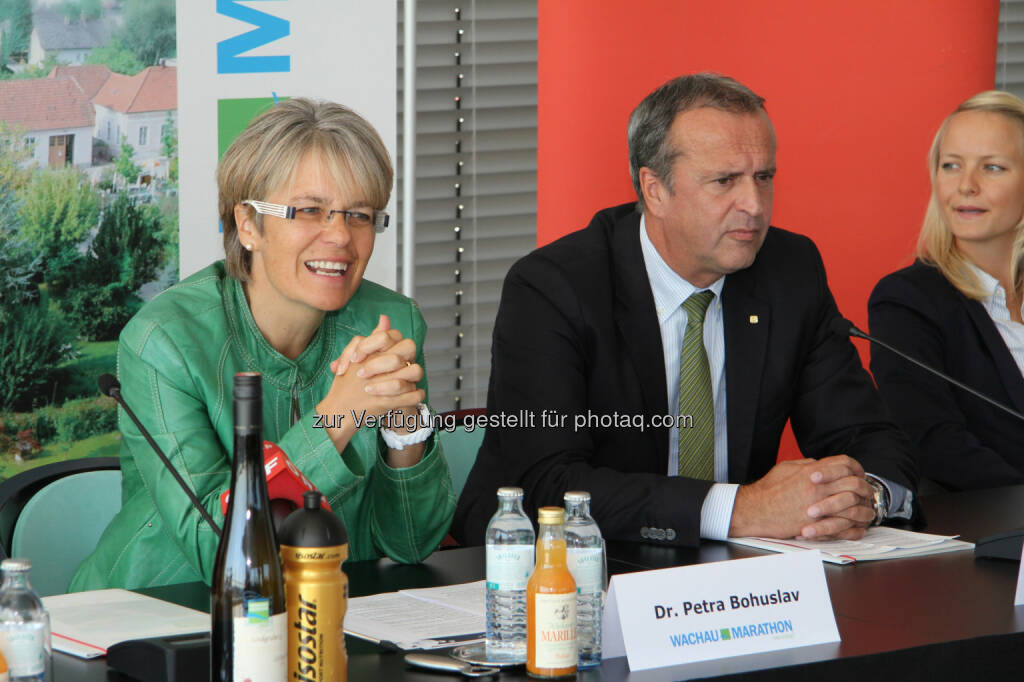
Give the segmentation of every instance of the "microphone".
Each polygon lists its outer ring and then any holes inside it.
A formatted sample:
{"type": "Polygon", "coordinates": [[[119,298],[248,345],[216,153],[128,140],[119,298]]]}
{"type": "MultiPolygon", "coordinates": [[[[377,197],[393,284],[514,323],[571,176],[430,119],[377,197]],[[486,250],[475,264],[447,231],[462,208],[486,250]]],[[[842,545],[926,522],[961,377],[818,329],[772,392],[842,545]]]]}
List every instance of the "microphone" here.
{"type": "MultiPolygon", "coordinates": [[[[292,511],[303,506],[303,493],[307,491],[316,491],[315,487],[278,445],[269,441],[263,441],[264,461],[269,498],[271,503],[271,511],[276,523],[282,520],[292,511]]],[[[223,492],[220,498],[222,512],[226,514],[230,493],[229,489],[223,492]]],[[[324,496],[321,496],[321,506],[328,511],[332,510],[324,496]]]]}
{"type": "Polygon", "coordinates": [[[859,329],[848,320],[837,316],[830,323],[830,330],[835,334],[842,337],[852,336],[865,339],[886,349],[932,374],[941,378],[957,387],[1015,417],[1024,422],[1024,415],[976,390],[882,341],[865,333],[859,329]]]}
{"type": "Polygon", "coordinates": [[[125,411],[148,443],[161,460],[167,470],[185,493],[203,518],[220,538],[221,534],[221,529],[212,518],[195,494],[188,486],[146,429],[123,399],[121,393],[119,381],[112,374],[106,373],[98,377],[98,385],[102,393],[114,399],[125,411]]]}

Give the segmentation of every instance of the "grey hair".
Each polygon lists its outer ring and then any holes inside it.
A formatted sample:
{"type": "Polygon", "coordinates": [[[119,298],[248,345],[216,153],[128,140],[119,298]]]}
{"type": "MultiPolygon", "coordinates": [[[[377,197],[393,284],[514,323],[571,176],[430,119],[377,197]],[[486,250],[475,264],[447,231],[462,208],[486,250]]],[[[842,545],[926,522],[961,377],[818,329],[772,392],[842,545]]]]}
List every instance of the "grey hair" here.
{"type": "Polygon", "coordinates": [[[672,149],[668,141],[668,134],[675,119],[680,113],[703,107],[710,107],[737,114],[764,111],[764,98],[730,77],[707,72],[673,78],[645,97],[630,115],[628,126],[628,141],[630,172],[638,200],[638,209],[642,211],[644,203],[639,174],[640,168],[649,167],[672,191],[672,166],[680,151],[672,149]]]}

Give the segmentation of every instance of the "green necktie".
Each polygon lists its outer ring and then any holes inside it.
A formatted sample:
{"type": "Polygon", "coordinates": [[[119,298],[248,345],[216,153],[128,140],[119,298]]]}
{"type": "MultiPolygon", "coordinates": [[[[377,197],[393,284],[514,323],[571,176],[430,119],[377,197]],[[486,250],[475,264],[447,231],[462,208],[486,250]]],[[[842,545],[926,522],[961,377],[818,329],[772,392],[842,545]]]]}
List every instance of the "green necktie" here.
{"type": "Polygon", "coordinates": [[[679,380],[679,412],[680,418],[678,466],[680,476],[708,480],[714,480],[714,408],[709,363],[703,341],[703,324],[707,308],[714,297],[713,291],[704,290],[693,294],[682,305],[688,316],[682,347],[679,380]]]}

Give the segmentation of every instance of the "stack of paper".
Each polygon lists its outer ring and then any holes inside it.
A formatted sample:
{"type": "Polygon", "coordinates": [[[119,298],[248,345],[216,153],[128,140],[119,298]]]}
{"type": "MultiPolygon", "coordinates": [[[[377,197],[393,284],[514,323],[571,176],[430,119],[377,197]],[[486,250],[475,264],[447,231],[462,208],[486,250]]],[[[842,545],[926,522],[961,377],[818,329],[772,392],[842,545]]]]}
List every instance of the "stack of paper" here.
{"type": "Polygon", "coordinates": [[[857,541],[839,540],[816,540],[788,539],[784,540],[756,537],[730,538],[728,542],[778,552],[794,552],[814,549],[821,552],[823,561],[838,564],[847,564],[855,562],[910,557],[974,549],[973,543],[956,540],[956,536],[945,536],[920,533],[882,526],[870,527],[862,539],[857,541]]]}
{"type": "Polygon", "coordinates": [[[344,624],[345,633],[384,645],[404,649],[434,649],[483,640],[485,632],[485,581],[434,588],[414,589],[349,599],[344,624]]]}
{"type": "Polygon", "coordinates": [[[93,658],[106,655],[108,647],[123,641],[153,637],[210,632],[210,615],[196,610],[121,589],[107,589],[44,597],[42,601],[50,616],[53,649],[83,658],[93,658]]]}

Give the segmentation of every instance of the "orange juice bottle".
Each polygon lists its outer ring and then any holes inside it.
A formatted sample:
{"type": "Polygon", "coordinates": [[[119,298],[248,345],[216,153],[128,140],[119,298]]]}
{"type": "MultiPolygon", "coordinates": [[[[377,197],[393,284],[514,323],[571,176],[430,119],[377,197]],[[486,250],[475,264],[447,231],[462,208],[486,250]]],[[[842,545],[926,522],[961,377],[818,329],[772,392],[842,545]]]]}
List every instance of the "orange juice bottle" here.
{"type": "Polygon", "coordinates": [[[1,653],[0,656],[0,682],[9,682],[10,679],[8,667],[5,659],[1,653]]]}
{"type": "Polygon", "coordinates": [[[564,509],[560,507],[541,507],[538,514],[539,529],[535,569],[527,584],[527,674],[531,677],[547,679],[574,676],[577,670],[576,609],[577,599],[575,582],[566,565],[566,544],[564,530],[564,509]]]}

